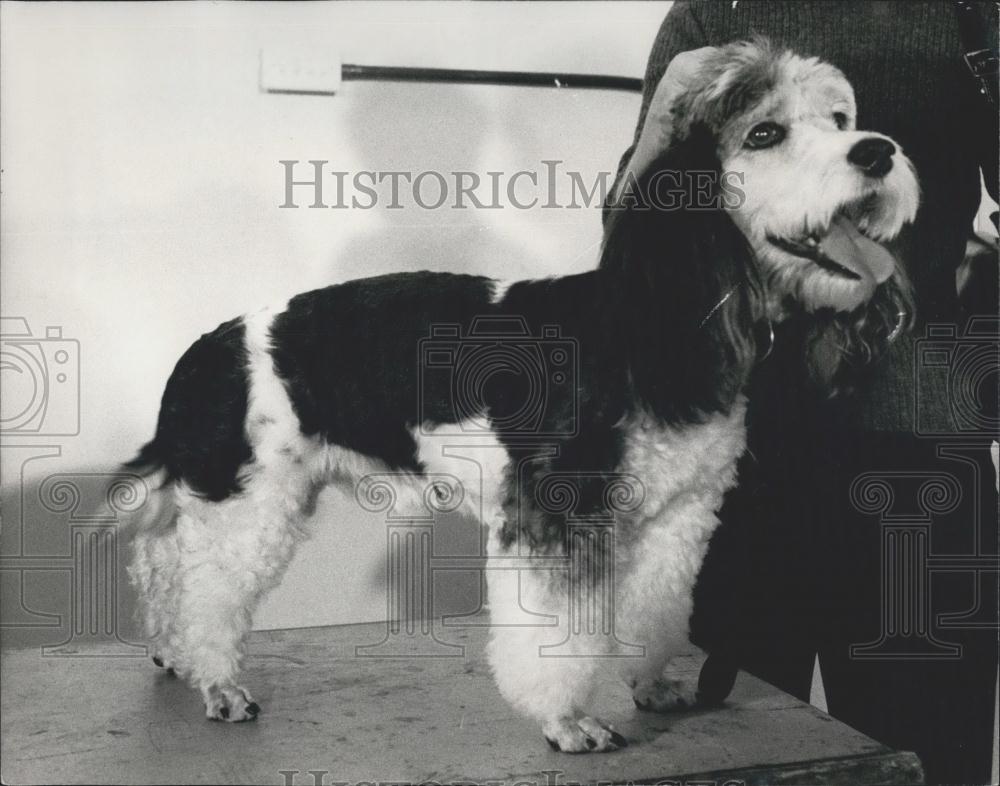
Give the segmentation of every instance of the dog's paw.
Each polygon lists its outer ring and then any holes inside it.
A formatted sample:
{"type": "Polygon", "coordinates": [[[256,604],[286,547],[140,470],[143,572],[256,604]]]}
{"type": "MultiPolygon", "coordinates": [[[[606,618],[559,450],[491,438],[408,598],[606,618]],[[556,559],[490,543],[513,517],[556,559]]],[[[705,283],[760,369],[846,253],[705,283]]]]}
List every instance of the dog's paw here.
{"type": "Polygon", "coordinates": [[[633,686],[633,700],[637,708],[643,711],[664,713],[677,711],[691,708],[699,704],[697,685],[681,680],[672,680],[660,678],[652,681],[640,681],[633,686]]]}
{"type": "Polygon", "coordinates": [[[258,704],[254,702],[248,691],[241,687],[235,686],[226,688],[213,688],[209,690],[205,703],[206,709],[206,717],[212,720],[224,721],[232,723],[256,720],[261,710],[258,704]]]}
{"type": "Polygon", "coordinates": [[[589,716],[575,718],[567,716],[544,723],[543,733],[549,745],[553,750],[569,753],[580,753],[613,751],[627,746],[627,740],[609,725],[589,716]]]}
{"type": "Polygon", "coordinates": [[[153,655],[152,660],[155,666],[165,669],[167,675],[171,676],[175,676],[175,670],[165,659],[158,655],[153,655]]]}

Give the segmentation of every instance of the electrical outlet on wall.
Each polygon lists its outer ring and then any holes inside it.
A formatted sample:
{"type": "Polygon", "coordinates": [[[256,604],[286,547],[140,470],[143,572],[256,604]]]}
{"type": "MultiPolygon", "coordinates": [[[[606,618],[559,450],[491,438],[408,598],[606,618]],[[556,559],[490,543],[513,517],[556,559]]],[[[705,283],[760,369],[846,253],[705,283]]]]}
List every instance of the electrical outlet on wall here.
{"type": "Polygon", "coordinates": [[[329,48],[315,47],[295,48],[278,48],[262,50],[260,54],[260,86],[262,91],[267,92],[323,94],[335,94],[341,83],[341,63],[337,52],[329,48]]]}

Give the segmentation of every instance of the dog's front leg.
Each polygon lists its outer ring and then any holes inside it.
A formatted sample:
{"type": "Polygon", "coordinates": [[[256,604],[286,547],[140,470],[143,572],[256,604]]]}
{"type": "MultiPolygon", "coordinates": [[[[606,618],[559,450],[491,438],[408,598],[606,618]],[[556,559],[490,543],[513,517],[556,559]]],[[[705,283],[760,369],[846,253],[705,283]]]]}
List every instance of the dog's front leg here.
{"type": "Polygon", "coordinates": [[[629,641],[643,642],[645,657],[623,660],[623,677],[632,691],[634,703],[642,711],[667,712],[691,708],[700,703],[696,672],[688,679],[678,679],[666,676],[665,671],[671,659],[690,651],[689,622],[693,609],[693,589],[706,549],[707,538],[701,534],[714,528],[717,518],[712,511],[717,499],[703,499],[696,497],[668,510],[657,522],[650,522],[639,546],[635,551],[628,573],[622,577],[622,592],[616,620],[618,628],[629,641]]]}
{"type": "Polygon", "coordinates": [[[700,699],[696,679],[690,680],[667,678],[663,673],[666,663],[661,662],[655,667],[634,675],[627,680],[629,686],[632,690],[633,701],[639,710],[651,712],[669,712],[689,709],[700,703],[700,699]]]}
{"type": "Polygon", "coordinates": [[[577,643],[571,635],[566,575],[559,576],[548,570],[519,569],[505,564],[503,558],[493,554],[488,567],[491,636],[487,654],[499,691],[511,705],[540,724],[545,738],[553,749],[571,753],[611,751],[628,745],[625,738],[606,723],[586,713],[592,702],[598,668],[606,661],[605,653],[595,650],[591,639],[577,643]]]}

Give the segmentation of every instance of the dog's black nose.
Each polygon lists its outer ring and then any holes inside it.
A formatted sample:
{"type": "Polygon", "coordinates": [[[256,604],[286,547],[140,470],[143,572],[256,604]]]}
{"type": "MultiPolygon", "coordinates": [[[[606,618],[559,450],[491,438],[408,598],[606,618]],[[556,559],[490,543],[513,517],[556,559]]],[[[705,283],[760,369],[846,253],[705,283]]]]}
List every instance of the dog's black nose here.
{"type": "Polygon", "coordinates": [[[896,147],[891,141],[877,137],[868,137],[856,143],[849,151],[847,157],[849,162],[864,171],[866,175],[878,178],[885,176],[892,169],[893,163],[892,158],[896,151],[896,147]]]}

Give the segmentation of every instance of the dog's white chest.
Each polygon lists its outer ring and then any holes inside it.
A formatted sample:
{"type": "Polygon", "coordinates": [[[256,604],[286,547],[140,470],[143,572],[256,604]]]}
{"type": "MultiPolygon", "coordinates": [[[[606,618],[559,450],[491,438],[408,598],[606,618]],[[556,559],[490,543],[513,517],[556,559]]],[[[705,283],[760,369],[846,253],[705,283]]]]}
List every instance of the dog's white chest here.
{"type": "Polygon", "coordinates": [[[735,483],[736,462],[745,448],[745,400],[741,398],[729,413],[710,416],[704,423],[679,427],[659,425],[647,418],[637,418],[628,425],[624,458],[620,471],[637,479],[642,485],[643,501],[636,511],[633,519],[641,527],[644,523],[662,520],[672,507],[684,506],[700,500],[712,510],[716,510],[721,501],[721,495],[735,483]]]}

